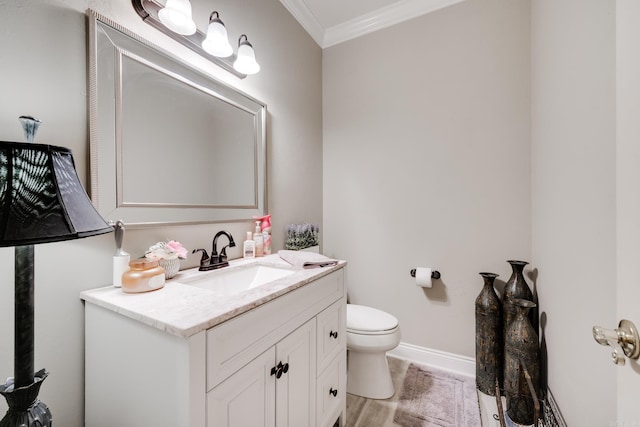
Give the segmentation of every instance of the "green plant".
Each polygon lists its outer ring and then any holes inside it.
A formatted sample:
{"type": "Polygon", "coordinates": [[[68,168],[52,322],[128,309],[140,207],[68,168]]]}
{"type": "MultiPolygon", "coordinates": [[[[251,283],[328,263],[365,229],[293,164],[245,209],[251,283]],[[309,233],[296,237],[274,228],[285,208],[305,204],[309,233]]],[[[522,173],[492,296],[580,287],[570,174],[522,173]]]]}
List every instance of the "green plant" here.
{"type": "Polygon", "coordinates": [[[317,225],[305,223],[303,224],[295,224],[287,225],[286,228],[287,236],[285,244],[285,248],[291,250],[299,250],[318,245],[319,226],[317,225]]]}

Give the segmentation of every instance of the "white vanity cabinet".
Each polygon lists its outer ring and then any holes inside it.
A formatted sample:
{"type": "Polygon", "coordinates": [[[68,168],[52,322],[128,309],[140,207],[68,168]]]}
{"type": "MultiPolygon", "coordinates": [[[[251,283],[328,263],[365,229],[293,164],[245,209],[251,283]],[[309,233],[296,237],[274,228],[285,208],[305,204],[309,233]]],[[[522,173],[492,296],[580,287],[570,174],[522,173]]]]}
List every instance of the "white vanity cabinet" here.
{"type": "Polygon", "coordinates": [[[85,295],[86,373],[85,403],[87,427],[137,426],[194,427],[332,427],[338,418],[343,427],[346,408],[346,298],[343,268],[338,268],[303,285],[208,328],[186,337],[181,337],[140,321],[125,309],[116,310],[85,295]]]}
{"type": "Polygon", "coordinates": [[[310,427],[314,425],[314,384],[315,370],[313,369],[315,360],[315,323],[312,319],[254,360],[207,393],[207,427],[253,426],[258,427],[287,426],[296,427],[310,427]]]}

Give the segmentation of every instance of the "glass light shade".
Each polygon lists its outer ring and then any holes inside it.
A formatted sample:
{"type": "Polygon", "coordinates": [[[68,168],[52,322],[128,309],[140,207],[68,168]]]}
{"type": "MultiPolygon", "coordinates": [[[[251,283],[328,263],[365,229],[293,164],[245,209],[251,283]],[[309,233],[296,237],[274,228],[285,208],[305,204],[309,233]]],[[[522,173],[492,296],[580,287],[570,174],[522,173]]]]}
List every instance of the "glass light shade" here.
{"type": "Polygon", "coordinates": [[[208,26],[206,39],[202,43],[202,48],[208,53],[217,57],[228,57],[233,54],[233,49],[229,42],[226,28],[223,23],[219,18],[213,18],[213,13],[208,26]]]}
{"type": "Polygon", "coordinates": [[[252,45],[247,41],[246,36],[242,35],[240,38],[237,56],[237,58],[233,65],[237,71],[248,75],[257,73],[260,71],[260,67],[255,58],[255,54],[252,45]]]}
{"type": "Polygon", "coordinates": [[[157,13],[160,20],[166,27],[172,31],[182,35],[193,35],[196,31],[196,25],[192,18],[192,10],[190,0],[167,0],[166,6],[157,13]]]}
{"type": "Polygon", "coordinates": [[[114,229],[98,214],[84,190],[77,175],[71,151],[65,148],[48,145],[11,142],[0,142],[0,246],[4,247],[52,242],[81,238],[110,232],[114,229]]]}

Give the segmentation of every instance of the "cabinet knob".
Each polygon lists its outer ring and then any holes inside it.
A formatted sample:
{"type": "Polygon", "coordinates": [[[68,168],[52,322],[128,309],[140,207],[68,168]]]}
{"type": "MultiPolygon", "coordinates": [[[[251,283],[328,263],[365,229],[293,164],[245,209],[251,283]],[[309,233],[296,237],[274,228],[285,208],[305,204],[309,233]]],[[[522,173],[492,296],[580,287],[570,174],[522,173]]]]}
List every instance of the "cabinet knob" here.
{"type": "Polygon", "coordinates": [[[281,361],[280,361],[277,366],[271,368],[270,374],[271,376],[275,375],[276,379],[280,379],[282,375],[287,373],[289,369],[289,364],[287,363],[283,365],[281,361]]]}
{"type": "Polygon", "coordinates": [[[329,391],[329,394],[334,396],[335,397],[336,397],[338,392],[337,389],[333,389],[332,386],[329,391]]]}
{"type": "Polygon", "coordinates": [[[274,367],[273,366],[270,373],[273,377],[274,374],[278,380],[282,375],[283,365],[281,361],[274,367]]]}
{"type": "Polygon", "coordinates": [[[338,332],[336,331],[331,331],[329,335],[331,335],[329,336],[335,339],[337,339],[338,335],[338,332]]]}

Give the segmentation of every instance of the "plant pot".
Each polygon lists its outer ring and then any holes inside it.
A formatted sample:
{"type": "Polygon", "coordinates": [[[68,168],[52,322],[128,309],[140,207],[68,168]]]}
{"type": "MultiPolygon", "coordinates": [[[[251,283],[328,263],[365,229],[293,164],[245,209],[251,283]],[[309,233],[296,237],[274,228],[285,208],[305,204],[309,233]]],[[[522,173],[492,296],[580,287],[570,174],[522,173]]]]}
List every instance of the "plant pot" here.
{"type": "Polygon", "coordinates": [[[178,272],[180,268],[180,260],[177,258],[168,260],[166,259],[161,259],[158,261],[160,266],[164,268],[165,272],[165,279],[170,279],[174,277],[178,272]]]}

